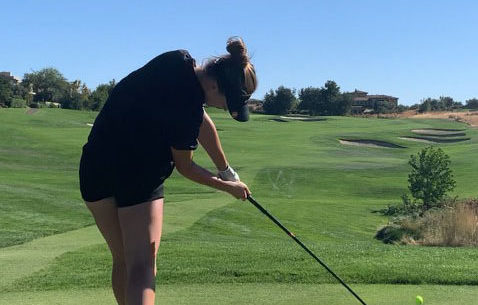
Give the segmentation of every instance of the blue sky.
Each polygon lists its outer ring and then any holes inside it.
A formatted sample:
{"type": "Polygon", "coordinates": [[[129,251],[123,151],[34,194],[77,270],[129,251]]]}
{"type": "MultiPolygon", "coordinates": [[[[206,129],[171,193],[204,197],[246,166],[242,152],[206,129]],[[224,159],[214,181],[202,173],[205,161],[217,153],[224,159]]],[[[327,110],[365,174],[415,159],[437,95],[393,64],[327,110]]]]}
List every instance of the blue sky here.
{"type": "Polygon", "coordinates": [[[91,88],[114,79],[119,80],[162,52],[175,49],[186,49],[200,62],[210,56],[224,54],[227,37],[235,35],[242,36],[248,46],[259,77],[259,87],[254,97],[262,98],[266,92],[281,85],[298,89],[310,86],[320,87],[328,80],[335,80],[344,91],[363,90],[373,94],[386,94],[396,96],[401,104],[414,104],[427,97],[451,96],[462,102],[478,95],[478,1],[379,0],[349,1],[185,1],[89,1],[48,0],[26,1],[12,1],[0,0],[0,25],[2,32],[0,43],[0,71],[10,71],[17,76],[46,67],[56,67],[70,81],[81,79],[91,88]]]}

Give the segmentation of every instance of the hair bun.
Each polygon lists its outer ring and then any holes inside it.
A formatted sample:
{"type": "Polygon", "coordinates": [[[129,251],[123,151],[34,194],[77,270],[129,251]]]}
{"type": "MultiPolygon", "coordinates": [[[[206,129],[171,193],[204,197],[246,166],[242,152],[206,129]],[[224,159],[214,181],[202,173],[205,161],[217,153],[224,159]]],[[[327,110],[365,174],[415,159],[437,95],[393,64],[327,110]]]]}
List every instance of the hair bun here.
{"type": "Polygon", "coordinates": [[[243,38],[237,37],[239,36],[235,36],[228,39],[227,44],[226,50],[230,53],[232,58],[242,63],[246,63],[248,62],[247,51],[246,47],[242,39],[243,38]]]}

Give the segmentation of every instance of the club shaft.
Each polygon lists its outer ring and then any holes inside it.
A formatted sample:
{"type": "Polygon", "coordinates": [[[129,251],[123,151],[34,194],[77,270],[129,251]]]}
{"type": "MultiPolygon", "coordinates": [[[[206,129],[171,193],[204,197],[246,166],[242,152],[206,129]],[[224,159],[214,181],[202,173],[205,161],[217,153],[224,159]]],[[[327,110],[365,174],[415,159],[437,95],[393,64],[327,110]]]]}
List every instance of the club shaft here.
{"type": "Polygon", "coordinates": [[[310,255],[318,262],[332,275],[363,305],[367,305],[344,281],[337,275],[319,258],[310,250],[290,231],[283,225],[281,224],[279,220],[272,215],[255,200],[252,196],[248,196],[248,200],[258,209],[264,214],[285,232],[289,236],[297,243],[310,255]]]}

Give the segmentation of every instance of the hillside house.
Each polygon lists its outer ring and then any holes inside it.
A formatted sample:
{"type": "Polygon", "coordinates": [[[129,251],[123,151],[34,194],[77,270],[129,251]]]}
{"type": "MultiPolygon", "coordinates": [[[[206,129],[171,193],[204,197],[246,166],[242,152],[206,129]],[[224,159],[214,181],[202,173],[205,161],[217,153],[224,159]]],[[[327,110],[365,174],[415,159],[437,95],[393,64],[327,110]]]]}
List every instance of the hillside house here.
{"type": "Polygon", "coordinates": [[[352,113],[357,113],[355,114],[373,111],[376,107],[378,103],[386,103],[394,107],[398,107],[398,98],[392,96],[384,95],[368,95],[368,92],[362,91],[356,89],[352,94],[352,113]]]}
{"type": "Polygon", "coordinates": [[[249,111],[254,112],[263,112],[263,102],[260,100],[254,99],[250,99],[247,105],[249,109],[249,111]]]}
{"type": "Polygon", "coordinates": [[[12,72],[8,72],[2,71],[4,72],[0,72],[0,75],[4,77],[9,78],[16,83],[20,83],[21,81],[21,79],[20,78],[15,76],[10,73],[12,72]]]}

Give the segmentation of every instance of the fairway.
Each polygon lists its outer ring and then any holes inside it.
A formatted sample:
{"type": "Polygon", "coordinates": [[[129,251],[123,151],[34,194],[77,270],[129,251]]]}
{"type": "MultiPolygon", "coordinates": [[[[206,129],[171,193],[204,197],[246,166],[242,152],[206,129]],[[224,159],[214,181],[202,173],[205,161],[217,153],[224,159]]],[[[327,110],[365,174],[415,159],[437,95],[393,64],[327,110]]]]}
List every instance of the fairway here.
{"type": "MultiPolygon", "coordinates": [[[[207,285],[165,285],[158,287],[156,304],[167,305],[187,305],[194,304],[201,305],[220,304],[241,305],[245,304],[252,305],[320,305],[324,304],[331,305],[340,305],[359,304],[349,295],[345,294],[342,286],[327,284],[318,285],[304,284],[265,284],[261,285],[253,284],[221,284],[207,285]]],[[[418,293],[424,297],[425,304],[444,305],[476,304],[476,297],[478,293],[478,287],[460,286],[434,286],[384,285],[356,285],[356,290],[361,294],[367,297],[367,304],[394,305],[415,305],[415,297],[418,293]]],[[[95,304],[114,305],[116,304],[109,289],[91,289],[56,291],[10,293],[0,296],[0,305],[16,304],[21,303],[35,305],[62,305],[95,304]]]]}
{"type": "MultiPolygon", "coordinates": [[[[445,129],[460,130],[458,137],[467,138],[463,141],[435,143],[450,155],[457,185],[453,194],[462,197],[477,197],[478,165],[478,131],[464,124],[445,120],[387,119],[339,117],[327,117],[323,120],[305,121],[282,119],[273,116],[253,115],[248,123],[233,122],[223,111],[208,111],[218,127],[224,149],[232,166],[237,169],[243,181],[248,184],[254,197],[294,233],[370,304],[414,304],[417,293],[425,297],[425,304],[473,304],[478,297],[478,253],[475,248],[453,248],[385,245],[373,238],[376,230],[388,220],[372,211],[400,201],[400,196],[407,191],[408,157],[429,144],[402,139],[415,136],[414,130],[445,129]],[[393,143],[388,147],[372,147],[340,144],[341,139],[393,143]]],[[[77,172],[81,149],[97,113],[55,109],[42,109],[34,113],[21,109],[0,109],[0,264],[0,304],[114,304],[110,281],[111,260],[109,252],[79,194],[77,172]]],[[[190,182],[176,173],[166,182],[164,231],[158,258],[158,304],[327,304],[334,305],[357,304],[351,295],[283,233],[247,202],[236,201],[231,196],[190,182]]],[[[195,161],[215,172],[204,151],[200,147],[195,154],[195,161]]]]}

